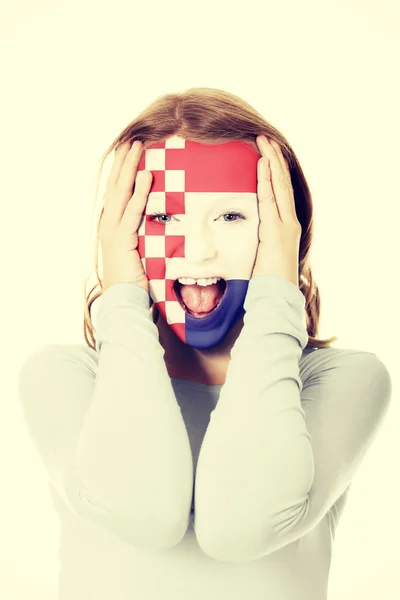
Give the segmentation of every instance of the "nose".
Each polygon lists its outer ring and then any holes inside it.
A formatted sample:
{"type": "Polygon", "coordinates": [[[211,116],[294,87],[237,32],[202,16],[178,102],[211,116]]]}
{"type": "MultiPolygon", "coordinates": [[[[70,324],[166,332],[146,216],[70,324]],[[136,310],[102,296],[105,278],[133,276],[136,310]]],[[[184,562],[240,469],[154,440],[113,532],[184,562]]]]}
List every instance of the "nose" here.
{"type": "Polygon", "coordinates": [[[185,237],[185,257],[189,264],[196,264],[211,260],[216,256],[216,245],[211,232],[205,227],[198,226],[196,227],[191,227],[186,236],[185,237]]]}

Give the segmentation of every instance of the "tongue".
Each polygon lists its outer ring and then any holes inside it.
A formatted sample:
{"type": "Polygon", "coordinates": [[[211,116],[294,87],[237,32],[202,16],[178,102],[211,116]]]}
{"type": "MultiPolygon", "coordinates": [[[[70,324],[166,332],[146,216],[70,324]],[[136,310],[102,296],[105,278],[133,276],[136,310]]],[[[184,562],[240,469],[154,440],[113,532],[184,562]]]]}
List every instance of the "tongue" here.
{"type": "Polygon", "coordinates": [[[216,306],[222,297],[223,293],[220,284],[216,283],[208,286],[201,286],[196,284],[190,285],[182,285],[180,289],[182,299],[185,305],[194,313],[208,313],[216,306]]]}

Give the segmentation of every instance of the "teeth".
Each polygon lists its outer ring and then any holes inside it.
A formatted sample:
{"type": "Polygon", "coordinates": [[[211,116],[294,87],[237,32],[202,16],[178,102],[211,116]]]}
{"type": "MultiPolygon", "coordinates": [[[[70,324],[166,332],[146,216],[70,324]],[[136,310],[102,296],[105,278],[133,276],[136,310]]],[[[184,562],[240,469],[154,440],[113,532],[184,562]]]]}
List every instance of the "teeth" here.
{"type": "Polygon", "coordinates": [[[197,284],[201,286],[205,286],[214,284],[218,282],[221,278],[217,277],[214,278],[204,279],[198,279],[198,280],[190,278],[182,278],[178,279],[179,282],[184,285],[190,285],[197,284]]]}

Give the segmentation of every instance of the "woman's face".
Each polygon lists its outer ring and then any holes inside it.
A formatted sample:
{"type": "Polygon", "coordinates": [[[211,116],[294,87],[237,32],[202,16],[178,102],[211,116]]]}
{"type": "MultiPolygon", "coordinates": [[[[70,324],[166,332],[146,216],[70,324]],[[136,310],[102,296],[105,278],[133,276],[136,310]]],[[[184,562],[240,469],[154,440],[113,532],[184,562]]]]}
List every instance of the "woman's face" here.
{"type": "Polygon", "coordinates": [[[167,323],[182,342],[198,349],[212,348],[221,342],[244,314],[243,306],[257,253],[259,219],[257,193],[257,165],[260,155],[244,143],[238,141],[215,145],[202,144],[174,136],[161,143],[147,148],[142,155],[138,170],[150,170],[154,176],[143,218],[138,231],[138,250],[149,284],[149,294],[167,323]],[[176,281],[183,277],[198,279],[212,277],[222,278],[221,282],[203,286],[190,281],[184,286],[176,281]]]}

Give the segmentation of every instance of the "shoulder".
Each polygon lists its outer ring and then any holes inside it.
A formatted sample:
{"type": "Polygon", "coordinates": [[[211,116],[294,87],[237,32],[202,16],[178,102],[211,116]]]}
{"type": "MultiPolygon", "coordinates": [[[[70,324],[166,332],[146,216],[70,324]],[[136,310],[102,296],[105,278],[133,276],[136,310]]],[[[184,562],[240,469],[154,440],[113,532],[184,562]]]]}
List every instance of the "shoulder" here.
{"type": "Polygon", "coordinates": [[[340,398],[352,398],[354,403],[358,397],[365,407],[370,403],[379,406],[380,411],[386,412],[392,396],[392,378],[387,366],[377,354],[365,350],[337,348],[327,348],[304,351],[300,361],[300,375],[303,386],[302,391],[304,398],[309,395],[326,399],[331,396],[336,397],[336,402],[340,403],[340,398]]]}
{"type": "Polygon", "coordinates": [[[310,349],[304,350],[300,361],[300,373],[303,381],[308,380],[326,371],[355,369],[359,372],[366,370],[372,369],[376,375],[391,380],[390,373],[386,365],[377,354],[368,351],[357,349],[336,348],[330,347],[331,348],[310,349]]]}

